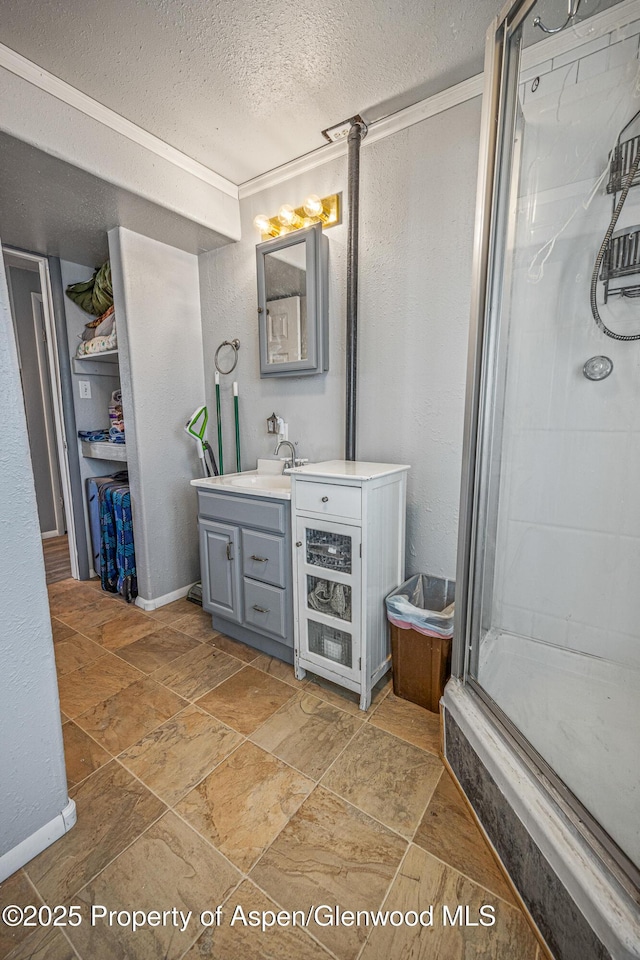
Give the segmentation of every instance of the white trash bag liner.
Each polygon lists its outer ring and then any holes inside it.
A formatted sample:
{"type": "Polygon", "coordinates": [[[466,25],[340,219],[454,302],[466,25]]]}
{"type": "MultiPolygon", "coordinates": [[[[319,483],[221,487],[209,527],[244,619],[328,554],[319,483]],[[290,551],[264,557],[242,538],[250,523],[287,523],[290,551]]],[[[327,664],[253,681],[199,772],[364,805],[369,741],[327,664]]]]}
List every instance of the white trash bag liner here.
{"type": "Polygon", "coordinates": [[[419,574],[410,578],[386,598],[387,617],[389,622],[402,629],[413,629],[425,635],[446,638],[453,636],[454,613],[455,581],[429,576],[425,574],[419,574]]]}

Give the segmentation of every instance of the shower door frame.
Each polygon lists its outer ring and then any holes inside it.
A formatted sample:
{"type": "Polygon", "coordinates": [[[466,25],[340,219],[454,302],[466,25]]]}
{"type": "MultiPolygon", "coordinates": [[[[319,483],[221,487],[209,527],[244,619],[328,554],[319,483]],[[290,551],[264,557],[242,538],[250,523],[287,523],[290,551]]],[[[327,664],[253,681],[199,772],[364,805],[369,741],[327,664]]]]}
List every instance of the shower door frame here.
{"type": "Polygon", "coordinates": [[[471,308],[466,392],[458,546],[455,632],[452,656],[452,674],[465,684],[472,697],[556,803],[562,812],[615,878],[637,902],[640,889],[640,871],[475,678],[480,646],[480,625],[478,621],[478,578],[486,566],[486,547],[482,564],[476,564],[479,537],[484,531],[482,493],[486,491],[489,473],[498,469],[490,451],[502,441],[492,422],[496,415],[495,392],[497,347],[507,254],[508,225],[504,206],[512,188],[515,118],[515,100],[509,101],[508,81],[519,69],[520,49],[514,58],[508,42],[538,0],[510,0],[491,24],[486,34],[484,79],[474,239],[471,308]]]}

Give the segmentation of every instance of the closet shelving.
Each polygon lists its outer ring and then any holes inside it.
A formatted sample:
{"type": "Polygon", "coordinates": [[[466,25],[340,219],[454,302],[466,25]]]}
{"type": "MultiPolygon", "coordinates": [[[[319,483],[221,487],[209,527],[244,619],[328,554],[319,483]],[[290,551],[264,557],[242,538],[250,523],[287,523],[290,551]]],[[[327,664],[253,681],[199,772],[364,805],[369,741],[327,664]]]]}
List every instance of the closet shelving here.
{"type": "Polygon", "coordinates": [[[89,374],[94,375],[102,375],[113,376],[118,375],[118,349],[103,352],[86,356],[73,358],[73,372],[77,374],[85,375],[89,374]]]}
{"type": "Polygon", "coordinates": [[[127,458],[126,444],[117,444],[106,441],[88,442],[90,441],[81,441],[82,445],[82,453],[83,457],[88,458],[102,459],[111,461],[126,462],[127,458]]]}

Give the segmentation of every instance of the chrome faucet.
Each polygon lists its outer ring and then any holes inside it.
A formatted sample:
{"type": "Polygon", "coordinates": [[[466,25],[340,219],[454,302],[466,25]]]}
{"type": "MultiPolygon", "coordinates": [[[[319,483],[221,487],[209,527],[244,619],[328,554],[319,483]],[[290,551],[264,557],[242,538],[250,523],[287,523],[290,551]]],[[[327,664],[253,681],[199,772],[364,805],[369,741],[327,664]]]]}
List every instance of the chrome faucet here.
{"type": "Polygon", "coordinates": [[[283,470],[286,469],[301,465],[308,462],[308,460],[304,460],[296,457],[296,453],[295,448],[292,442],[288,440],[280,440],[277,444],[274,453],[275,456],[277,456],[282,446],[287,445],[290,449],[291,456],[284,461],[283,470]]]}

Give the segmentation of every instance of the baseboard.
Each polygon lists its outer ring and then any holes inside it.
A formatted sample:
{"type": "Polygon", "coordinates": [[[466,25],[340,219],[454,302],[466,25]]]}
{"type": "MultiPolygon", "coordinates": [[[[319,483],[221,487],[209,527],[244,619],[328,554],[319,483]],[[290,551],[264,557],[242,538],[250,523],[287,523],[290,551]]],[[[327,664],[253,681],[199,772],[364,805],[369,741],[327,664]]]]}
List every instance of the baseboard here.
{"type": "Polygon", "coordinates": [[[154,599],[147,599],[139,595],[135,600],[136,605],[146,611],[151,611],[187,596],[187,595],[193,584],[190,583],[183,587],[154,599]]]}
{"type": "Polygon", "coordinates": [[[57,816],[13,848],[0,857],[0,883],[17,871],[70,830],[75,825],[77,817],[75,800],[69,799],[66,806],[57,816]]]}

